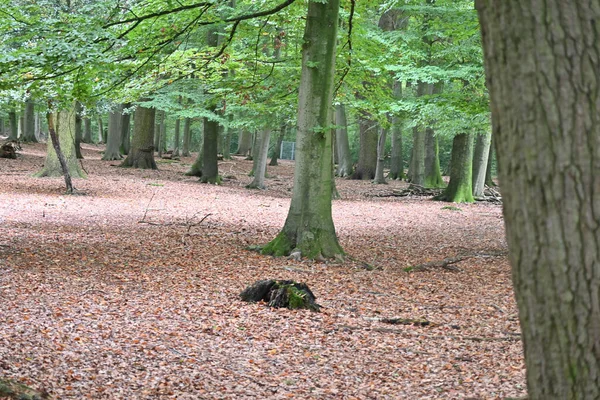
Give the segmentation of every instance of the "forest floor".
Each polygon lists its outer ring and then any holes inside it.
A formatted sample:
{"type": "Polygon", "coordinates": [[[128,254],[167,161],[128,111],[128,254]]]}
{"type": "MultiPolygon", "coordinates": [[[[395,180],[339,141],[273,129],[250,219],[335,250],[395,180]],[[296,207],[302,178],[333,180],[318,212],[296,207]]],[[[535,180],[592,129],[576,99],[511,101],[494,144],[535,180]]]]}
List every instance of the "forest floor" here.
{"type": "Polygon", "coordinates": [[[333,202],[333,217],[341,244],[350,257],[343,263],[302,261],[264,256],[245,248],[267,242],[279,232],[287,215],[292,185],[293,161],[268,168],[267,190],[246,190],[251,163],[240,157],[219,163],[224,180],[221,186],[199,184],[196,178],[183,176],[193,159],[159,160],[159,171],[120,169],[117,161],[100,161],[102,146],[85,145],[83,165],[90,177],[74,181],[80,195],[66,196],[62,178],[32,178],[43,164],[46,145],[25,145],[18,160],[0,159],[0,375],[49,392],[55,399],[499,399],[525,395],[525,377],[519,324],[511,284],[500,205],[487,204],[453,205],[422,198],[377,197],[407,185],[399,181],[384,185],[338,179],[336,183],[342,198],[333,202]],[[292,279],[309,284],[323,312],[266,308],[265,304],[250,304],[239,301],[239,293],[254,281],[267,278],[292,279]],[[448,269],[435,267],[421,271],[409,271],[411,266],[463,255],[471,256],[448,269]],[[416,320],[416,324],[388,323],[398,318],[416,320]]]}

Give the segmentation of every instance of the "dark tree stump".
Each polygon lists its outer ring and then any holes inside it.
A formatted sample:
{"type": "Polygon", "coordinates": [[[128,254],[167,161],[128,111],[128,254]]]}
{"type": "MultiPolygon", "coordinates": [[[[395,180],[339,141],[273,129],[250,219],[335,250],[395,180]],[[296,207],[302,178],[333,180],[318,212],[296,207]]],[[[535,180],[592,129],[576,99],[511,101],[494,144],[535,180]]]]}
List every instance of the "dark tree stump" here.
{"type": "Polygon", "coordinates": [[[249,286],[240,294],[242,300],[248,302],[254,302],[265,301],[270,307],[277,308],[300,309],[308,309],[314,311],[319,311],[320,307],[316,302],[316,297],[305,283],[299,283],[289,280],[280,281],[272,280],[260,280],[249,286]]]}
{"type": "Polygon", "coordinates": [[[16,152],[19,147],[18,145],[13,142],[7,142],[0,147],[0,158],[14,159],[18,158],[16,152]]]}

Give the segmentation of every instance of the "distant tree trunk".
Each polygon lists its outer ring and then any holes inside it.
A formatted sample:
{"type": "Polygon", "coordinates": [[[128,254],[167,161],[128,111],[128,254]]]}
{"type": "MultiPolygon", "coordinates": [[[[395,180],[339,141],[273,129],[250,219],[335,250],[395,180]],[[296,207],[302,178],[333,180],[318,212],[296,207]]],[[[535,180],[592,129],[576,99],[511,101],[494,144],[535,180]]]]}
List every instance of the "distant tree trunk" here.
{"type": "MultiPolygon", "coordinates": [[[[403,152],[402,131],[402,120],[396,113],[392,117],[392,143],[390,165],[390,172],[388,176],[391,179],[396,180],[396,179],[400,180],[405,178],[404,169],[403,152]]],[[[400,100],[402,97],[402,82],[394,80],[393,93],[394,99],[400,100]]]]}
{"type": "MultiPolygon", "coordinates": [[[[218,139],[219,123],[204,117],[204,140],[202,152],[203,152],[203,160],[202,175],[200,178],[201,183],[220,183],[220,178],[218,172],[218,154],[217,150],[218,144],[218,139]]],[[[211,111],[215,111],[214,105],[211,111]]]]}
{"type": "Polygon", "coordinates": [[[163,111],[160,111],[161,115],[159,126],[160,131],[159,135],[159,139],[158,156],[160,159],[163,155],[163,153],[166,149],[166,120],[167,118],[166,113],[163,109],[163,111]]]}
{"type": "Polygon", "coordinates": [[[190,155],[191,132],[191,120],[190,118],[186,118],[184,119],[183,140],[183,144],[182,151],[181,155],[184,157],[189,157],[190,155]]]}
{"type": "Polygon", "coordinates": [[[155,114],[154,140],[154,148],[157,153],[158,151],[158,156],[160,157],[161,156],[160,147],[160,141],[161,129],[160,125],[163,117],[163,114],[161,110],[157,110],[155,114]]]}
{"type": "MultiPolygon", "coordinates": [[[[131,147],[131,136],[130,132],[131,128],[130,126],[131,118],[131,113],[128,109],[127,112],[122,112],[121,123],[121,134],[120,149],[120,153],[124,155],[128,155],[131,147]]],[[[125,110],[125,108],[129,109],[132,104],[128,103],[123,105],[125,110]]]]}
{"type": "Polygon", "coordinates": [[[473,197],[481,197],[484,195],[486,171],[488,164],[489,149],[491,142],[491,134],[480,134],[476,136],[473,160],[473,197]]]}
{"type": "Polygon", "coordinates": [[[359,117],[359,129],[360,139],[359,158],[357,166],[351,179],[373,180],[375,176],[377,161],[378,128],[377,122],[371,120],[369,115],[364,114],[359,117]]]}
{"type": "Polygon", "coordinates": [[[464,133],[455,136],[453,142],[451,160],[451,171],[449,184],[446,189],[440,197],[441,200],[458,203],[469,203],[474,201],[472,186],[473,141],[472,135],[464,133]]]}
{"type": "Polygon", "coordinates": [[[257,146],[259,150],[257,156],[254,161],[255,168],[253,181],[246,187],[253,188],[264,189],[265,187],[264,181],[265,177],[268,152],[271,130],[266,128],[261,131],[259,142],[257,146]]]}
{"type": "Polygon", "coordinates": [[[239,134],[238,147],[236,154],[244,156],[247,156],[249,152],[252,145],[252,134],[246,129],[242,129],[239,134]]]}
{"type": "Polygon", "coordinates": [[[76,156],[79,160],[84,158],[81,152],[82,130],[82,117],[81,119],[82,105],[78,100],[75,104],[75,141],[74,139],[76,156]]]}
{"type": "Polygon", "coordinates": [[[174,142],[173,153],[173,157],[178,157],[180,153],[179,147],[180,141],[180,128],[181,120],[180,118],[176,118],[174,132],[174,142]]]}
{"type": "Polygon", "coordinates": [[[488,156],[487,163],[485,179],[485,185],[492,187],[496,186],[496,183],[493,181],[492,176],[493,156],[495,152],[495,148],[494,139],[493,135],[491,135],[491,139],[488,156]]]}
{"type": "Polygon", "coordinates": [[[100,144],[105,143],[106,139],[105,137],[103,124],[103,120],[101,115],[99,115],[98,118],[98,143],[100,144]]]}
{"type": "Polygon", "coordinates": [[[0,135],[4,135],[5,131],[5,127],[4,118],[0,118],[0,135]]]}
{"type": "Polygon", "coordinates": [[[89,117],[85,117],[87,118],[84,118],[84,126],[82,142],[85,143],[92,143],[92,135],[91,124],[91,120],[89,117]]]}
{"type": "Polygon", "coordinates": [[[378,154],[377,159],[376,171],[375,176],[373,183],[378,184],[387,184],[384,174],[385,152],[385,146],[387,135],[387,129],[381,127],[379,130],[379,135],[377,151],[378,154]]]}
{"type": "Polygon", "coordinates": [[[47,143],[47,153],[43,169],[35,175],[38,177],[54,176],[65,176],[65,171],[62,169],[64,164],[70,177],[86,177],[81,169],[79,162],[76,156],[74,140],[75,134],[75,103],[70,110],[62,110],[57,113],[57,117],[55,122],[53,114],[48,116],[49,132],[52,128],[56,137],[56,142],[51,136],[47,143]],[[64,158],[64,162],[62,165],[58,154],[62,154],[64,158]],[[57,153],[57,145],[58,145],[61,152],[57,153]]]}
{"type": "Polygon", "coordinates": [[[442,178],[439,159],[439,150],[438,139],[431,127],[427,127],[425,133],[425,159],[424,182],[424,187],[429,188],[440,188],[445,187],[445,183],[442,178]]]}
{"type": "MultiPolygon", "coordinates": [[[[413,129],[413,148],[411,164],[411,184],[413,185],[424,186],[425,180],[425,133],[421,127],[415,126],[413,129]]],[[[417,97],[423,96],[425,88],[425,83],[419,82],[417,86],[417,97]]]]}
{"type": "Polygon", "coordinates": [[[26,142],[33,142],[37,143],[38,141],[35,135],[35,125],[34,102],[32,98],[28,98],[25,103],[23,118],[23,122],[22,133],[21,141],[26,142]]]}
{"type": "Polygon", "coordinates": [[[277,142],[273,150],[272,156],[270,162],[269,161],[269,166],[277,166],[278,164],[278,159],[280,155],[281,151],[282,143],[287,131],[287,124],[286,126],[285,124],[281,126],[278,137],[277,138],[277,142]]]}
{"type": "Polygon", "coordinates": [[[345,107],[343,104],[338,104],[335,109],[336,140],[336,144],[338,159],[337,175],[341,177],[349,177],[352,173],[352,162],[350,148],[347,131],[347,121],[345,107]]]}
{"type": "Polygon", "coordinates": [[[130,152],[121,165],[123,167],[129,167],[143,169],[158,169],[154,157],[154,139],[155,117],[156,112],[154,108],[149,108],[138,106],[134,112],[134,126],[130,152]]]}
{"type": "Polygon", "coordinates": [[[335,75],[335,61],[339,7],[339,0],[330,0],[326,3],[312,1],[308,3],[308,11],[302,49],[302,68],[299,88],[298,125],[296,139],[297,149],[295,165],[293,193],[287,218],[283,228],[279,235],[263,248],[263,254],[284,255],[296,252],[307,258],[331,258],[344,255],[337,239],[332,217],[332,193],[333,171],[332,137],[335,131],[331,128],[332,114],[332,103],[335,75]],[[322,128],[316,133],[315,127],[322,128]]]}
{"type": "Polygon", "coordinates": [[[40,141],[45,138],[41,130],[41,120],[40,113],[36,112],[34,118],[34,131],[36,138],[36,140],[40,141]]]}
{"type": "Polygon", "coordinates": [[[9,127],[10,129],[9,140],[18,140],[18,122],[17,115],[16,111],[13,110],[8,112],[9,120],[9,127]]]}
{"type": "Polygon", "coordinates": [[[102,160],[118,160],[122,159],[119,149],[121,141],[121,131],[122,109],[123,109],[122,105],[118,105],[109,113],[108,134],[107,143],[104,155],[103,154],[102,160]]]}

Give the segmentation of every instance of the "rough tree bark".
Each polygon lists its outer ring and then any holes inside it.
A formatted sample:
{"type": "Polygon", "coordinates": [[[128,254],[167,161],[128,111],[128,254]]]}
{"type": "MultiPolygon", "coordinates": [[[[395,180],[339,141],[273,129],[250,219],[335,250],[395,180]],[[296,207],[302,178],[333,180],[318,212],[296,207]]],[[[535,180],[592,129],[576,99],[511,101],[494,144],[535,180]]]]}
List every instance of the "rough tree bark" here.
{"type": "Polygon", "coordinates": [[[378,184],[387,184],[384,174],[385,152],[385,146],[387,135],[387,129],[381,127],[379,130],[379,134],[377,150],[377,160],[376,171],[373,183],[378,184]]]}
{"type": "Polygon", "coordinates": [[[492,174],[493,159],[495,146],[494,136],[492,134],[491,136],[491,141],[488,154],[486,171],[485,178],[485,185],[489,186],[490,187],[496,186],[496,183],[493,181],[492,174]]]}
{"type": "Polygon", "coordinates": [[[105,152],[101,160],[119,160],[123,158],[119,150],[120,145],[121,141],[121,122],[122,110],[123,108],[121,104],[119,104],[111,111],[109,115],[108,130],[108,134],[105,152]]]}
{"type": "Polygon", "coordinates": [[[261,131],[258,146],[257,146],[259,150],[257,156],[254,160],[254,176],[253,181],[246,188],[262,189],[266,188],[264,183],[265,178],[269,144],[270,140],[271,130],[266,128],[261,131]]]}
{"type": "Polygon", "coordinates": [[[598,29],[600,6],[596,0],[567,1],[561,0],[486,1],[476,0],[480,20],[487,80],[491,100],[492,126],[497,151],[499,179],[502,189],[505,226],[524,347],[527,372],[528,397],[532,400],[600,399],[600,121],[598,117],[600,105],[600,43],[598,29]]]}
{"type": "Polygon", "coordinates": [[[455,136],[453,140],[451,160],[450,180],[446,190],[437,198],[444,201],[460,203],[468,203],[474,201],[473,195],[472,184],[473,142],[473,138],[471,134],[462,133],[455,136]]]}
{"type": "Polygon", "coordinates": [[[335,140],[338,157],[338,164],[336,174],[341,177],[348,177],[353,173],[352,169],[353,169],[349,142],[347,130],[347,121],[345,107],[343,104],[338,104],[335,108],[336,142],[335,140]]]}
{"type": "Polygon", "coordinates": [[[476,136],[473,160],[473,174],[472,178],[473,194],[475,198],[484,196],[486,172],[488,165],[489,150],[491,142],[491,134],[487,134],[480,134],[476,136]]]}
{"type": "Polygon", "coordinates": [[[294,186],[289,212],[283,228],[279,235],[262,249],[264,254],[285,255],[295,252],[307,258],[334,257],[343,255],[343,251],[338,242],[332,218],[332,198],[333,164],[331,114],[335,72],[335,60],[339,7],[339,0],[329,0],[326,4],[313,1],[308,3],[308,11],[303,41],[301,78],[299,92],[298,121],[294,186]]]}
{"type": "Polygon", "coordinates": [[[138,106],[134,113],[134,125],[133,134],[130,152],[121,165],[123,167],[128,167],[144,169],[158,169],[154,157],[154,145],[155,109],[138,106]]]}
{"type": "MultiPolygon", "coordinates": [[[[74,141],[75,131],[75,103],[71,109],[59,111],[55,120],[52,114],[48,115],[49,132],[51,136],[47,143],[47,153],[43,169],[35,175],[38,177],[47,177],[64,176],[67,181],[65,171],[69,173],[69,177],[81,178],[85,177],[76,156],[74,141]],[[64,160],[59,159],[60,154],[63,156],[64,160]],[[55,136],[56,140],[52,137],[55,136]]],[[[72,187],[69,190],[69,184],[67,184],[67,190],[72,191],[72,187]]]]}

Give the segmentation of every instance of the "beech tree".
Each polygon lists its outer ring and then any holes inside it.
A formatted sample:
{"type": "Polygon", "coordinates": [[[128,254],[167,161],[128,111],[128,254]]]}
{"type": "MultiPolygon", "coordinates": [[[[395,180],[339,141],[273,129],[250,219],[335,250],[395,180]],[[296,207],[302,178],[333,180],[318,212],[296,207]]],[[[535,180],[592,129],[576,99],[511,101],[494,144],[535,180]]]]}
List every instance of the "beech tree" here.
{"type": "Polygon", "coordinates": [[[293,193],[289,211],[283,228],[279,235],[262,249],[263,254],[286,255],[296,251],[306,258],[333,257],[343,255],[343,251],[338,242],[332,218],[333,163],[332,139],[334,128],[331,123],[332,119],[332,101],[334,86],[336,49],[339,8],[339,0],[329,0],[325,3],[314,1],[309,2],[303,41],[301,78],[299,92],[298,115],[298,128],[296,142],[296,156],[293,193]]]}
{"type": "Polygon", "coordinates": [[[600,3],[596,0],[567,1],[561,0],[536,1],[532,0],[476,0],[476,6],[479,13],[487,79],[491,103],[493,135],[496,141],[499,178],[502,190],[504,215],[516,299],[518,304],[527,372],[528,398],[532,400],[600,399],[600,308],[599,304],[600,248],[600,122],[598,118],[600,83],[600,43],[596,26],[600,17],[600,3]]]}

